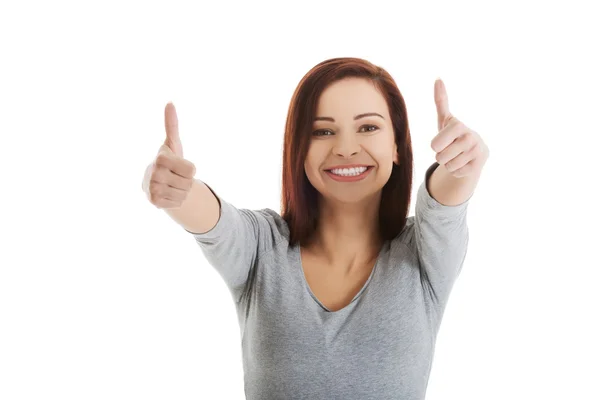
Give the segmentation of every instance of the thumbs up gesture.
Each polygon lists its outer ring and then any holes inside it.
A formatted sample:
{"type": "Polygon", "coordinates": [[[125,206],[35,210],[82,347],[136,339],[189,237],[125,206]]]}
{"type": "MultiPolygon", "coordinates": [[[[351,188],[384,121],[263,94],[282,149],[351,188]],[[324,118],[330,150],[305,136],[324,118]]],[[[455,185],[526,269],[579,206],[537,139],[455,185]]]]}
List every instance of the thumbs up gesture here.
{"type": "Polygon", "coordinates": [[[165,119],[166,139],[159,149],[158,153],[154,161],[147,167],[142,184],[142,188],[146,194],[150,202],[158,208],[176,208],[180,207],[192,188],[196,171],[195,165],[189,161],[183,158],[183,150],[178,128],[178,121],[175,108],[172,103],[168,103],[165,108],[165,119]]]}
{"type": "Polygon", "coordinates": [[[471,175],[476,175],[480,174],[489,156],[489,149],[478,133],[468,127],[451,114],[449,108],[448,97],[445,86],[442,80],[438,79],[435,83],[434,88],[434,98],[437,110],[438,124],[438,134],[432,139],[431,144],[432,149],[436,152],[436,161],[450,172],[452,176],[459,178],[471,175]]]}

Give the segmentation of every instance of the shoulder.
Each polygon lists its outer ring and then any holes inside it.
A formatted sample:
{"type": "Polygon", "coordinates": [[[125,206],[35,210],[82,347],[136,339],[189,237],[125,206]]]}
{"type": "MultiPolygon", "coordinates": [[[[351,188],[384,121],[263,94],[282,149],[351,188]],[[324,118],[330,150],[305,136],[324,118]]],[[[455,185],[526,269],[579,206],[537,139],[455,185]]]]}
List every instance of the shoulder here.
{"type": "Polygon", "coordinates": [[[254,214],[259,222],[260,230],[259,234],[263,242],[263,245],[261,251],[267,251],[272,249],[278,245],[282,241],[289,241],[289,228],[286,222],[277,211],[270,208],[262,208],[264,209],[250,210],[246,210],[246,211],[254,214]]]}

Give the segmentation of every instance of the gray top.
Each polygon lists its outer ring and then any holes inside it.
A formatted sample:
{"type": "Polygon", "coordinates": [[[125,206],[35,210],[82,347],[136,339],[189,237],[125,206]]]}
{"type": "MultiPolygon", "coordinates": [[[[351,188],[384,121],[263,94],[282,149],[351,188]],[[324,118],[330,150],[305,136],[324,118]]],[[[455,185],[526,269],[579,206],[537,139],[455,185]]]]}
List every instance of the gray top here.
{"type": "Polygon", "coordinates": [[[235,302],[240,329],[246,399],[254,400],[283,399],[404,399],[424,399],[434,353],[436,338],[447,301],[465,259],[468,244],[467,209],[470,198],[458,206],[444,206],[431,197],[424,183],[438,164],[434,163],[427,171],[417,193],[415,216],[408,217],[405,228],[397,237],[384,243],[370,277],[348,306],[333,312],[319,302],[308,285],[302,269],[299,245],[289,246],[289,227],[278,213],[270,209],[255,210],[239,209],[216,195],[221,205],[220,218],[213,230],[203,234],[192,234],[208,261],[223,278],[235,302]]]}

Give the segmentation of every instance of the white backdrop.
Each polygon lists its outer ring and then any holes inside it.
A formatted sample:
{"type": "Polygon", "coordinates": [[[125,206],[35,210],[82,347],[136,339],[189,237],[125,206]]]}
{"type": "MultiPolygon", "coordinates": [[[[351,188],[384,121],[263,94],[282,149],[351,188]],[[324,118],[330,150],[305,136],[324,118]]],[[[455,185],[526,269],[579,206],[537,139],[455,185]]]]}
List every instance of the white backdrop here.
{"type": "Polygon", "coordinates": [[[283,129],[290,98],[301,77],[319,61],[340,56],[362,57],[389,70],[407,102],[415,161],[412,216],[416,191],[435,155],[429,144],[438,129],[432,89],[437,76],[445,80],[451,112],[485,139],[491,155],[469,208],[470,247],[462,272],[455,285],[440,330],[426,399],[598,399],[600,367],[598,224],[598,110],[600,103],[597,14],[592,13],[592,2],[569,2],[567,6],[538,2],[406,2],[362,1],[308,2],[293,2],[69,2],[3,2],[0,8],[1,237],[0,300],[0,399],[242,399],[244,391],[239,330],[232,300],[218,273],[206,262],[193,237],[147,200],[140,187],[144,172],[165,139],[163,106],[170,100],[176,105],[185,157],[197,166],[197,176],[238,208],[279,210],[283,129]]]}

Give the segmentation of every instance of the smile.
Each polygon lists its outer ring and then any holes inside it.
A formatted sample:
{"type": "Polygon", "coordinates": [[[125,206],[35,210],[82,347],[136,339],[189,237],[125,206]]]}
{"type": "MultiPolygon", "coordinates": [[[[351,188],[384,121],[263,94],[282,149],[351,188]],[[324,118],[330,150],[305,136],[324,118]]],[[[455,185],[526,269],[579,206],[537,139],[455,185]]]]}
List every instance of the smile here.
{"type": "Polygon", "coordinates": [[[335,174],[330,171],[325,171],[328,176],[332,179],[339,182],[352,182],[359,181],[366,178],[370,173],[373,168],[374,167],[368,167],[365,171],[360,174],[356,175],[337,175],[335,174]]]}

